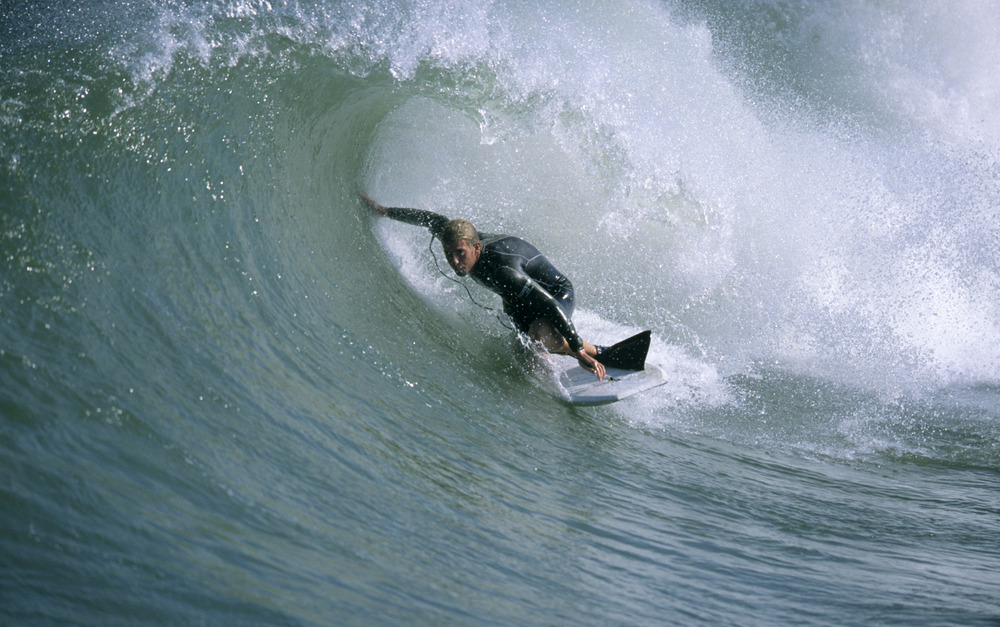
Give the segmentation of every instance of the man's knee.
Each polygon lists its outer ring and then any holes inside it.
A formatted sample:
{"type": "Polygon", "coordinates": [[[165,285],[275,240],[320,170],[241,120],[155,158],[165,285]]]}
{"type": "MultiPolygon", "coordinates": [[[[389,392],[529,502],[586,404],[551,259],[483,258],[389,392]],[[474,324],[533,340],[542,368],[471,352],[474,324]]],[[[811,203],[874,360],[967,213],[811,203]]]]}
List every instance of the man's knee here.
{"type": "Polygon", "coordinates": [[[537,319],[530,325],[528,334],[531,340],[541,343],[549,352],[560,352],[564,351],[566,343],[564,338],[554,329],[550,322],[544,319],[537,319]]]}

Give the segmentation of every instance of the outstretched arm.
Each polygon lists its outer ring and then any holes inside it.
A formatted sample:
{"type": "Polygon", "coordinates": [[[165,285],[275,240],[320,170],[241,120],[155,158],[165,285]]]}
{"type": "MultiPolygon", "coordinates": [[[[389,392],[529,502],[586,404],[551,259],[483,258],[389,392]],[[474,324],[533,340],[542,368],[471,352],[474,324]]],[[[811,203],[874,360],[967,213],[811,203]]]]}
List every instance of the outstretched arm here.
{"type": "Polygon", "coordinates": [[[369,207],[376,214],[409,224],[428,228],[435,237],[442,232],[449,221],[448,217],[429,211],[409,208],[393,207],[384,206],[362,193],[361,198],[369,207]]]}

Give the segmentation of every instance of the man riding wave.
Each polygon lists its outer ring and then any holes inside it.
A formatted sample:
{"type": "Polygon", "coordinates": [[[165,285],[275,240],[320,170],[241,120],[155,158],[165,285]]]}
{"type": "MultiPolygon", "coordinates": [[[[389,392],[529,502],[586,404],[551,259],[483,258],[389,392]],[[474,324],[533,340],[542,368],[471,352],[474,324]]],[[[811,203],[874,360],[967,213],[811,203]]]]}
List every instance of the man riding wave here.
{"type": "Polygon", "coordinates": [[[519,331],[551,352],[575,357],[581,366],[603,380],[606,374],[604,365],[597,360],[603,349],[582,340],[571,319],[575,304],[572,284],[533,245],[514,236],[479,233],[468,220],[458,219],[450,220],[445,216],[426,210],[384,206],[362,194],[362,199],[376,214],[409,224],[428,228],[441,242],[447,261],[458,276],[469,276],[501,297],[504,311],[519,331]]]}

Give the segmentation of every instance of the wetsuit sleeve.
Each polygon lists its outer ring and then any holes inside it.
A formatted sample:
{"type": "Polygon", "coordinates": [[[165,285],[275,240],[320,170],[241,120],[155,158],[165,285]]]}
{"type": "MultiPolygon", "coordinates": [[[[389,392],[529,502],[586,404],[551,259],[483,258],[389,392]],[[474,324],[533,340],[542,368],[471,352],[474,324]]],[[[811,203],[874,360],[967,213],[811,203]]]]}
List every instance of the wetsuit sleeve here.
{"type": "Polygon", "coordinates": [[[503,291],[512,296],[512,300],[516,302],[521,306],[527,306],[538,312],[541,317],[551,322],[556,331],[560,333],[567,341],[574,353],[584,349],[584,342],[577,332],[574,325],[559,306],[553,296],[536,282],[526,275],[511,268],[501,268],[495,278],[498,284],[503,284],[503,291]]]}
{"type": "Polygon", "coordinates": [[[441,215],[430,211],[417,209],[405,208],[391,207],[386,209],[385,215],[389,218],[409,224],[428,228],[434,236],[438,236],[445,228],[449,221],[447,217],[441,215]]]}

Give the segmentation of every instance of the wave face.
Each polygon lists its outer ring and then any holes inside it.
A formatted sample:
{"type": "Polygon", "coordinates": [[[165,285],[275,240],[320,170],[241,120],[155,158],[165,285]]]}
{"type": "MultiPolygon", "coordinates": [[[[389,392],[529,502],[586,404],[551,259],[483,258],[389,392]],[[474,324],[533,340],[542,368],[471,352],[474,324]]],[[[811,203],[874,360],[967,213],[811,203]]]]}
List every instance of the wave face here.
{"type": "Polygon", "coordinates": [[[5,473],[0,549],[5,623],[517,624],[989,622],[997,620],[1000,438],[1000,144],[997,8],[976,4],[687,0],[600,2],[241,0],[21,2],[0,10],[0,452],[5,473]],[[574,280],[578,326],[585,338],[604,344],[646,327],[655,332],[651,358],[671,376],[666,387],[612,406],[580,410],[553,397],[539,368],[498,318],[476,305],[498,306],[491,293],[454,284],[426,231],[369,216],[358,192],[387,204],[426,208],[529,239],[574,280]]]}

